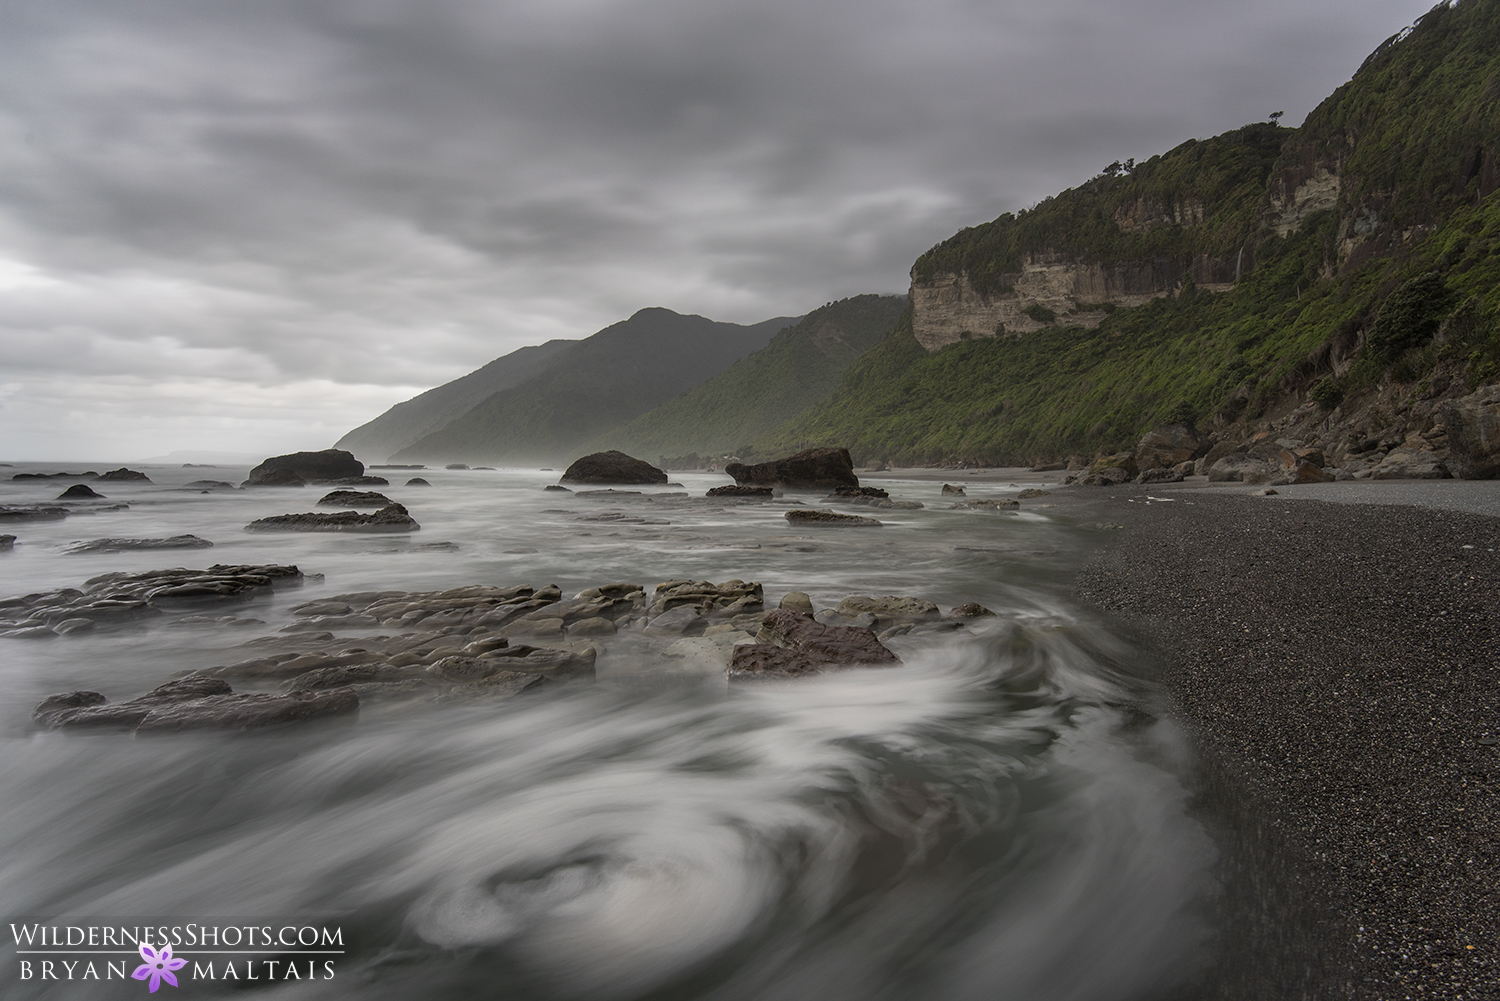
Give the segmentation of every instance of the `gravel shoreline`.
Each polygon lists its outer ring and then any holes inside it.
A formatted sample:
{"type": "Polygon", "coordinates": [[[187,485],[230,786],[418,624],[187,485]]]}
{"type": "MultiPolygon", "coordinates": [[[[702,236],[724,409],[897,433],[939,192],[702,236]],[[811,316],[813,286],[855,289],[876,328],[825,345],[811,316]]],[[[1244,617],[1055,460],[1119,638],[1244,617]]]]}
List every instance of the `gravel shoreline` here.
{"type": "Polygon", "coordinates": [[[1158,678],[1201,752],[1195,804],[1223,850],[1219,958],[1205,980],[1185,998],[1500,999],[1500,726],[1500,518],[1451,511],[1185,492],[1165,503],[1123,488],[1083,503],[1124,528],[1080,573],[1078,599],[1117,616],[1159,659],[1158,678]]]}

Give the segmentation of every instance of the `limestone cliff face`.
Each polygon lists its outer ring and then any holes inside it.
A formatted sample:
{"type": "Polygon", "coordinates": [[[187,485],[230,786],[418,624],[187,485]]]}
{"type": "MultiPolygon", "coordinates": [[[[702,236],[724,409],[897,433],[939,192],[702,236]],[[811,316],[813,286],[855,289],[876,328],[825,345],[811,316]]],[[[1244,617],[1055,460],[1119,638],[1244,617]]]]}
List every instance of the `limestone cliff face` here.
{"type": "Polygon", "coordinates": [[[1005,293],[987,294],[974,289],[966,274],[938,273],[923,281],[914,274],[910,293],[913,310],[913,332],[918,342],[929,352],[966,338],[1023,335],[1056,323],[1093,329],[1111,309],[1135,306],[1178,290],[1190,276],[1196,286],[1217,292],[1232,288],[1238,270],[1250,266],[1242,257],[1223,261],[1211,258],[1100,263],[1080,263],[1056,254],[1035,254],[1023,262],[1022,272],[1004,276],[1005,293]],[[1056,317],[1050,322],[1044,309],[1056,317]]]}

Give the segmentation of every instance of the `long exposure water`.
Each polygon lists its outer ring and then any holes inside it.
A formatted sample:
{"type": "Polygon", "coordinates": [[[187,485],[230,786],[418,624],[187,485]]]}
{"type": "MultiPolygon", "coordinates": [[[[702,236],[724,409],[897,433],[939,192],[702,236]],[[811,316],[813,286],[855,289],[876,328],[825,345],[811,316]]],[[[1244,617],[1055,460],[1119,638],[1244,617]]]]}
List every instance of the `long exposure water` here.
{"type": "MultiPolygon", "coordinates": [[[[179,973],[182,996],[242,990],[295,997],[576,999],[1125,999],[1158,997],[1195,975],[1209,946],[1204,912],[1215,849],[1186,808],[1187,751],[1142,671],[1142,654],[1069,598],[1073,573],[1106,533],[1033,501],[1019,514],[949,510],[936,482],[881,480],[894,497],[925,502],[923,510],[876,511],[883,529],[819,531],[789,527],[786,501],[722,506],[701,499],[724,476],[678,475],[691,501],[603,501],[541,490],[559,474],[534,470],[389,472],[384,493],[407,506],[423,528],[410,536],[244,532],[250,519],[313,508],[320,489],[182,490],[190,479],[243,480],[245,468],[150,468],[151,483],[93,483],[109,500],[77,505],[68,520],[0,526],[20,539],[0,560],[1,596],[73,586],[107,571],[289,562],[324,579],[235,605],[186,622],[175,616],[44,639],[0,639],[0,903],[7,925],[304,917],[343,929],[332,978],[211,981],[179,973]],[[648,643],[603,640],[596,680],[481,704],[385,703],[362,706],[359,716],[246,733],[190,732],[162,736],[41,730],[30,709],[50,693],[84,689],[127,700],[187,671],[248,658],[245,642],[279,633],[300,601],[352,591],[440,589],[472,584],[560,585],[565,597],[598,583],[679,579],[760,581],[770,609],[786,591],[806,591],[820,609],[853,594],[922,596],[946,607],[976,600],[998,614],[968,630],[890,640],[901,667],[844,671],[794,683],[726,686],[721,672],[687,668],[648,643]],[[212,550],[68,554],[75,540],[185,534],[213,540],[212,550]],[[633,520],[582,520],[615,511],[633,520]]],[[[24,978],[8,926],[0,993],[16,998],[142,996],[144,982],[24,978]]],[[[71,481],[10,481],[10,473],[73,467],[16,465],[0,484],[0,504],[50,503],[71,481]]],[[[1014,495],[999,484],[969,488],[970,497],[1014,495]]]]}

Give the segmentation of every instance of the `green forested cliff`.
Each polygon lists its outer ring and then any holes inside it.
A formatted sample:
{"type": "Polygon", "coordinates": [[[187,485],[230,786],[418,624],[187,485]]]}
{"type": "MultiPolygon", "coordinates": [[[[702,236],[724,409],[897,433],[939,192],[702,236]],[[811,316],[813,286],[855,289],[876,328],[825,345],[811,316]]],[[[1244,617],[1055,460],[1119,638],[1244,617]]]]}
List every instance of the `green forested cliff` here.
{"type": "Polygon", "coordinates": [[[1243,425],[1274,409],[1315,398],[1333,417],[1379,387],[1400,383],[1413,393],[1456,392],[1496,378],[1500,362],[1500,6],[1500,0],[1466,0],[1436,7],[1409,30],[1387,41],[1296,130],[1263,123],[1178,148],[1126,171],[1123,164],[1030,210],[963,231],[923,255],[913,268],[914,288],[943,274],[963,275],[976,294],[1005,297],[1016,275],[1037,258],[1153,269],[1182,275],[1160,298],[1102,314],[1092,302],[1047,318],[1050,327],[1018,336],[966,337],[930,353],[914,338],[911,312],[888,339],[851,367],[831,397],[753,444],[758,456],[816,443],[848,445],[857,457],[924,463],[952,461],[1024,462],[1126,447],[1151,425],[1189,414],[1212,426],[1243,425]],[[1208,290],[1193,278],[1208,269],[1220,278],[1232,262],[1240,280],[1208,290]]]}

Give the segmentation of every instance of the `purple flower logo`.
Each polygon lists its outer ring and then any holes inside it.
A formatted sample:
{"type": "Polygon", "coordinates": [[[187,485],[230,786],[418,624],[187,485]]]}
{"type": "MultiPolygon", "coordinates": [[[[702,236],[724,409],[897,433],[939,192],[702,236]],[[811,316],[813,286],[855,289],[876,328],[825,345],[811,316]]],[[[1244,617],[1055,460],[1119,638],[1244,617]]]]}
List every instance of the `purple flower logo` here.
{"type": "Polygon", "coordinates": [[[159,953],[147,944],[141,944],[138,949],[145,962],[133,971],[132,978],[139,980],[150,980],[150,992],[156,992],[162,980],[177,988],[178,983],[173,971],[179,970],[187,964],[186,959],[173,958],[171,944],[164,944],[159,953]]]}

